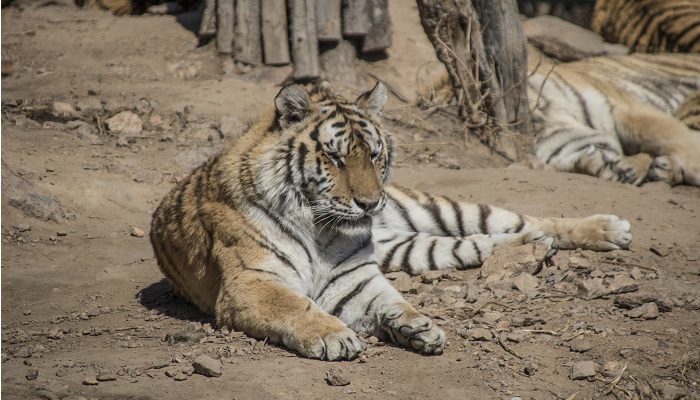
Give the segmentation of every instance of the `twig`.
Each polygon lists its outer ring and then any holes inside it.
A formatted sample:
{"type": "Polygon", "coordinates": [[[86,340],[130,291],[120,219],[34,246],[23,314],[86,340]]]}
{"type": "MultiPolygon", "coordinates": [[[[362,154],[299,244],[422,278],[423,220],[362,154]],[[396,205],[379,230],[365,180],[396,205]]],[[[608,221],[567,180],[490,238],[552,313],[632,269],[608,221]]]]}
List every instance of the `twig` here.
{"type": "MultiPolygon", "coordinates": [[[[607,394],[611,393],[614,389],[619,387],[616,386],[617,384],[621,379],[624,373],[628,366],[628,365],[626,362],[620,373],[611,383],[611,385],[609,389],[606,393],[607,394]]],[[[629,392],[626,393],[631,397],[631,396],[629,392]]],[[[623,388],[618,388],[620,389],[622,389],[623,388]]]]}
{"type": "Polygon", "coordinates": [[[390,92],[391,92],[401,101],[405,103],[410,103],[410,100],[402,94],[392,85],[385,80],[381,78],[375,74],[369,71],[369,75],[378,81],[382,82],[390,92]]]}
{"type": "Polygon", "coordinates": [[[658,273],[658,269],[656,268],[639,264],[626,262],[611,261],[607,260],[602,260],[603,264],[604,263],[621,266],[632,267],[637,267],[637,268],[650,270],[658,273]]]}
{"type": "Polygon", "coordinates": [[[567,400],[573,400],[578,396],[579,392],[576,392],[572,394],[565,399],[567,400]]]}
{"type": "Polygon", "coordinates": [[[54,260],[42,252],[43,253],[39,253],[48,259],[53,262],[55,262],[55,260],[54,260]]]}
{"type": "Polygon", "coordinates": [[[501,347],[507,352],[511,354],[517,358],[522,360],[524,358],[516,353],[516,352],[509,348],[496,332],[491,328],[490,330],[491,332],[494,336],[501,347]]]}
{"type": "Polygon", "coordinates": [[[534,333],[543,334],[547,334],[555,336],[560,336],[561,334],[551,330],[546,330],[532,329],[530,330],[522,330],[522,332],[534,333]]]}
{"type": "Polygon", "coordinates": [[[136,208],[120,202],[113,199],[107,199],[108,201],[113,202],[113,203],[123,207],[132,212],[137,213],[141,212],[140,210],[136,208]]]}

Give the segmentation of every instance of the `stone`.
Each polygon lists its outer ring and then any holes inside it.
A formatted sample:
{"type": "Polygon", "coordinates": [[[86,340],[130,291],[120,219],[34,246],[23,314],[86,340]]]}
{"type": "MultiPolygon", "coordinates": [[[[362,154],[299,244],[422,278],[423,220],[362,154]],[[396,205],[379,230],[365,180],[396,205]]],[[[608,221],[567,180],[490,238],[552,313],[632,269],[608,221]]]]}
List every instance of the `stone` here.
{"type": "Polygon", "coordinates": [[[18,128],[27,129],[43,129],[43,125],[38,122],[23,115],[18,115],[14,117],[15,124],[18,128]]]}
{"type": "Polygon", "coordinates": [[[24,232],[31,231],[31,225],[27,224],[18,224],[17,227],[16,227],[19,232],[24,232]]]}
{"type": "Polygon", "coordinates": [[[523,293],[527,293],[537,288],[538,284],[538,279],[534,276],[526,272],[523,272],[517,276],[513,280],[513,284],[519,291],[523,293]]]}
{"type": "Polygon", "coordinates": [[[571,380],[578,380],[587,379],[595,376],[598,366],[595,362],[591,361],[577,361],[572,365],[570,377],[571,380]]]}
{"type": "Polygon", "coordinates": [[[466,302],[471,303],[475,303],[482,292],[482,289],[478,287],[478,286],[468,282],[466,285],[466,291],[465,298],[466,302]]]}
{"type": "Polygon", "coordinates": [[[487,284],[487,287],[492,293],[495,298],[500,299],[505,297],[509,295],[513,284],[511,280],[508,279],[504,280],[499,280],[493,281],[487,284]]]}
{"type": "Polygon", "coordinates": [[[326,379],[325,379],[330,386],[345,386],[350,384],[350,380],[344,370],[338,367],[331,367],[326,373],[326,379]]]}
{"type": "Polygon", "coordinates": [[[392,281],[391,282],[395,289],[403,293],[412,292],[410,291],[415,290],[415,283],[410,277],[404,276],[406,277],[400,277],[392,281]]]}
{"type": "Polygon", "coordinates": [[[547,257],[551,249],[547,243],[540,241],[517,246],[507,246],[496,250],[483,264],[480,270],[480,276],[485,279],[492,280],[499,279],[505,277],[512,277],[524,272],[534,275],[538,272],[542,264],[547,257]]]}
{"type": "Polygon", "coordinates": [[[529,43],[536,47],[548,56],[563,62],[574,61],[606,54],[603,37],[594,32],[550,15],[543,15],[538,17],[528,19],[523,22],[522,26],[529,43]]]}
{"type": "Polygon", "coordinates": [[[180,62],[172,63],[167,65],[166,69],[170,75],[180,79],[185,80],[191,79],[197,76],[200,72],[204,64],[200,61],[190,61],[186,60],[180,62]]]}
{"type": "Polygon", "coordinates": [[[635,319],[641,318],[646,319],[657,319],[660,313],[657,304],[654,302],[650,302],[644,304],[629,311],[627,314],[628,317],[635,319]]]}
{"type": "Polygon", "coordinates": [[[483,328],[478,327],[476,328],[467,329],[465,337],[472,341],[490,341],[493,339],[493,335],[490,330],[483,328]]]}
{"type": "Polygon", "coordinates": [[[131,227],[130,234],[131,236],[138,237],[140,238],[144,236],[144,231],[136,227],[131,227]]]}
{"type": "Polygon", "coordinates": [[[674,400],[684,398],[687,392],[674,381],[664,381],[654,387],[658,390],[661,400],[674,400]]]}
{"type": "Polygon", "coordinates": [[[76,104],[76,108],[84,114],[92,113],[101,112],[103,111],[103,107],[101,102],[98,98],[94,97],[88,97],[78,101],[76,104]]]}
{"type": "Polygon", "coordinates": [[[222,365],[220,360],[217,360],[203,354],[196,357],[191,365],[194,367],[194,372],[208,377],[220,377],[222,374],[222,370],[221,372],[222,365]]]}
{"type": "Polygon", "coordinates": [[[112,132],[116,134],[133,136],[140,135],[143,127],[142,121],[138,115],[130,111],[122,111],[105,121],[107,128],[112,132]]]}
{"type": "Polygon", "coordinates": [[[521,342],[527,337],[527,333],[522,331],[513,331],[515,332],[510,332],[506,335],[506,339],[509,341],[516,343],[520,343],[521,342]]]}
{"type": "Polygon", "coordinates": [[[99,381],[95,378],[97,377],[90,376],[92,377],[87,377],[83,379],[82,384],[88,386],[93,386],[98,385],[99,381]]]}
{"type": "Polygon", "coordinates": [[[31,367],[33,368],[29,368],[25,376],[27,380],[35,380],[38,378],[39,372],[39,368],[35,367],[31,367]]]}
{"type": "Polygon", "coordinates": [[[580,337],[576,337],[578,338],[572,340],[570,343],[569,347],[571,351],[582,353],[589,351],[592,347],[591,342],[586,339],[580,337]]]}
{"type": "Polygon", "coordinates": [[[53,102],[51,107],[53,115],[66,118],[75,117],[77,113],[76,109],[71,104],[63,102],[53,102]]]}
{"type": "Polygon", "coordinates": [[[624,369],[624,364],[618,361],[610,361],[605,363],[602,370],[600,371],[603,376],[610,378],[616,378],[621,375],[624,369]]]}
{"type": "Polygon", "coordinates": [[[117,376],[116,374],[107,372],[108,373],[103,373],[99,374],[96,378],[98,382],[116,381],[117,380],[117,376]]]}
{"type": "Polygon", "coordinates": [[[630,277],[631,275],[632,279],[639,280],[643,278],[644,276],[644,275],[641,270],[637,267],[634,267],[630,272],[630,277]]]}
{"type": "Polygon", "coordinates": [[[608,294],[620,294],[634,292],[639,289],[639,284],[632,278],[623,274],[617,274],[613,277],[604,279],[604,283],[607,287],[608,294]]]}
{"type": "Polygon", "coordinates": [[[33,183],[19,175],[3,162],[1,170],[2,174],[2,184],[3,200],[7,199],[9,205],[18,209],[26,216],[46,221],[62,222],[68,215],[59,202],[46,190],[37,186],[33,183]]]}
{"type": "Polygon", "coordinates": [[[608,294],[608,290],[603,284],[603,278],[590,278],[588,279],[580,279],[576,281],[576,283],[578,290],[577,296],[584,299],[589,300],[604,296],[608,294]]]}

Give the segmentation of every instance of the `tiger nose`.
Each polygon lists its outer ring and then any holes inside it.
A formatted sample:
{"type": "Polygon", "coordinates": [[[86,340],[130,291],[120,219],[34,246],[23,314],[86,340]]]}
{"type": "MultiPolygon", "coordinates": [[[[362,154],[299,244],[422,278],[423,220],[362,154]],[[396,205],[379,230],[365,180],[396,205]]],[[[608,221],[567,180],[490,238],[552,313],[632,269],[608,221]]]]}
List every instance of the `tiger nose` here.
{"type": "Polygon", "coordinates": [[[370,199],[364,198],[355,198],[353,199],[356,205],[364,211],[369,211],[374,209],[379,204],[379,200],[370,199]]]}

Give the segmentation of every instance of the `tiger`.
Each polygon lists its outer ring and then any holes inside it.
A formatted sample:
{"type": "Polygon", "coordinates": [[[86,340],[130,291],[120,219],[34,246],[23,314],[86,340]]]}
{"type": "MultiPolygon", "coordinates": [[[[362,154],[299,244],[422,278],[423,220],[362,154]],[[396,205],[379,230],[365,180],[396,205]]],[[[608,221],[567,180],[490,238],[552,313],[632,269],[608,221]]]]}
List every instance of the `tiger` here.
{"type": "Polygon", "coordinates": [[[209,315],[214,315],[218,326],[229,327],[253,337],[277,343],[307,358],[326,360],[355,359],[365,348],[357,334],[364,333],[426,355],[441,355],[447,343],[445,332],[403,298],[382,273],[401,270],[415,276],[429,270],[477,268],[498,248],[536,242],[544,242],[550,254],[559,249],[581,248],[602,251],[628,249],[632,239],[630,222],[616,216],[599,214],[581,218],[537,218],[482,204],[469,204],[388,183],[394,152],[392,135],[382,126],[381,115],[387,100],[387,89],[381,82],[352,102],[334,94],[327,83],[304,87],[296,83],[283,87],[274,99],[274,105],[247,128],[243,135],[176,184],[153,212],[150,237],[157,264],[174,292],[209,315]]]}
{"type": "Polygon", "coordinates": [[[593,29],[609,42],[625,44],[632,52],[652,53],[665,52],[700,53],[700,3],[696,0],[597,0],[594,9],[591,25],[593,29]]]}
{"type": "Polygon", "coordinates": [[[700,133],[697,129],[697,111],[700,97],[695,93],[700,89],[700,54],[635,54],[620,56],[603,56],[554,65],[530,48],[528,91],[535,137],[534,149],[538,159],[560,171],[582,173],[614,181],[638,185],[650,181],[663,181],[673,185],[682,184],[700,186],[700,133]]]}

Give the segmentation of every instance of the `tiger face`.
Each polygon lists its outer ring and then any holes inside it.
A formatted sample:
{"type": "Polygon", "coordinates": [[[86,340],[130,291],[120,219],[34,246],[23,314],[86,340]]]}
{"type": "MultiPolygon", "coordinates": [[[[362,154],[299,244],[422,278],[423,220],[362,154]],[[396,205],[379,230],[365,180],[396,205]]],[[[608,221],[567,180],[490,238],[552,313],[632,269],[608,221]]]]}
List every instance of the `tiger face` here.
{"type": "Polygon", "coordinates": [[[359,228],[367,231],[372,217],[382,210],[386,202],[384,186],[388,178],[391,159],[391,139],[382,129],[378,120],[387,98],[386,88],[379,82],[372,91],[363,94],[353,103],[332,96],[325,85],[316,86],[310,94],[299,85],[291,85],[283,88],[275,99],[278,123],[283,130],[292,132],[293,136],[290,140],[290,157],[298,157],[291,163],[296,163],[300,192],[312,211],[316,223],[347,231],[359,228]]]}

